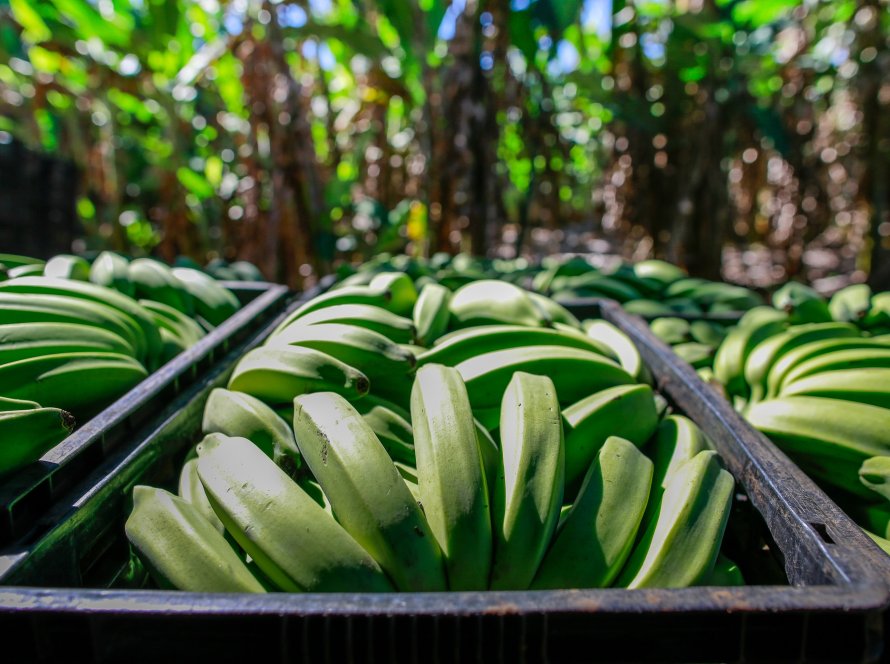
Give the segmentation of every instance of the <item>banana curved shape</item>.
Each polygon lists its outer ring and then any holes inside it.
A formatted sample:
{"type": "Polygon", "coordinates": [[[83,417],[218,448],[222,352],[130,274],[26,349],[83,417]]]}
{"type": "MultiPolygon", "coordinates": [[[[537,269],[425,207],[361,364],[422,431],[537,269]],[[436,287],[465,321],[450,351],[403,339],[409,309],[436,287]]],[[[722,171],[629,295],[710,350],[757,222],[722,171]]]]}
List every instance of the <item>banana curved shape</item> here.
{"type": "Polygon", "coordinates": [[[572,277],[557,277],[552,281],[551,288],[554,294],[554,299],[563,299],[567,292],[582,292],[588,290],[598,291],[603,297],[623,303],[641,299],[643,297],[639,290],[625,282],[598,272],[591,272],[586,274],[572,277]]]}
{"type": "Polygon", "coordinates": [[[529,291],[528,295],[532,302],[542,313],[545,318],[550,320],[552,325],[556,326],[557,324],[565,326],[574,330],[581,330],[581,322],[568,309],[554,300],[539,293],[529,291]]]}
{"type": "MultiPolygon", "coordinates": [[[[382,307],[364,304],[341,304],[326,307],[301,316],[299,320],[301,325],[312,325],[322,323],[338,323],[363,327],[383,335],[395,344],[412,343],[416,338],[416,329],[412,320],[395,314],[382,307]]],[[[272,332],[273,336],[288,326],[283,323],[272,332]]]]}
{"type": "MultiPolygon", "coordinates": [[[[402,300],[407,299],[405,295],[394,291],[392,287],[382,288],[373,287],[369,285],[356,285],[354,286],[346,286],[330,290],[304,303],[287,316],[280,326],[285,327],[309,313],[332,306],[348,304],[360,304],[380,307],[400,316],[404,315],[404,305],[402,300]]],[[[390,284],[398,290],[400,283],[390,284]]],[[[406,312],[410,315],[411,308],[406,312]]]]}
{"type": "Polygon", "coordinates": [[[133,509],[125,524],[125,532],[131,544],[161,587],[198,592],[238,592],[261,593],[266,591],[224,538],[192,504],[164,490],[138,484],[133,490],[133,509]]]}
{"type": "Polygon", "coordinates": [[[438,338],[444,334],[448,327],[450,317],[449,304],[451,297],[451,291],[438,283],[429,283],[422,288],[413,310],[413,321],[417,331],[417,341],[420,345],[429,346],[438,338]]]}
{"type": "Polygon", "coordinates": [[[833,338],[850,338],[859,336],[858,328],[848,323],[837,323],[831,322],[792,326],[786,331],[764,340],[753,349],[745,360],[744,377],[750,389],[751,401],[757,401],[765,397],[767,377],[771,368],[783,355],[804,344],[816,341],[833,338]]]}
{"type": "Polygon", "coordinates": [[[410,316],[418,298],[418,293],[411,278],[403,272],[383,272],[376,275],[369,281],[369,287],[376,290],[391,293],[390,310],[400,316],[410,316]]]}
{"type": "Polygon", "coordinates": [[[744,368],[746,359],[752,350],[761,342],[782,332],[788,326],[788,315],[769,306],[761,306],[750,309],[741,318],[738,325],[730,330],[716,351],[713,363],[715,377],[731,395],[747,396],[749,390],[745,381],[744,368]]]}
{"type": "Polygon", "coordinates": [[[618,328],[607,321],[590,319],[583,322],[585,332],[589,338],[609,348],[617,359],[620,366],[634,379],[644,381],[647,371],[638,350],[629,337],[618,328]]]}
{"type": "Polygon", "coordinates": [[[12,399],[4,397],[0,397],[0,413],[3,413],[11,411],[28,410],[39,408],[42,407],[37,402],[28,400],[12,399]]]}
{"type": "Polygon", "coordinates": [[[456,328],[495,324],[507,324],[537,327],[546,325],[550,322],[531,300],[528,292],[517,286],[508,282],[489,279],[482,279],[459,287],[453,292],[449,305],[452,326],[456,328]]]}
{"type": "MultiPolygon", "coordinates": [[[[562,346],[542,345],[507,349],[482,354],[455,365],[465,382],[474,409],[490,408],[498,405],[515,371],[551,377],[561,403],[571,404],[594,392],[616,385],[634,383],[633,378],[615,362],[593,352],[562,346]]],[[[503,410],[500,418],[503,425],[503,410]]]]}
{"type": "Polygon", "coordinates": [[[849,401],[816,397],[792,396],[773,399],[754,404],[744,415],[752,425],[767,436],[815,479],[842,488],[869,500],[874,495],[860,483],[858,476],[860,465],[869,457],[887,455],[890,451],[890,441],[887,436],[890,426],[890,410],[849,401]]]}
{"type": "MultiPolygon", "coordinates": [[[[81,298],[64,296],[3,292],[0,288],[0,324],[43,323],[66,323],[88,325],[110,331],[121,337],[135,349],[137,360],[146,357],[146,343],[137,324],[113,308],[94,302],[87,302],[81,298]]],[[[151,326],[160,344],[160,337],[152,321],[151,326]]],[[[1,287],[10,282],[0,282],[1,287]]]]}
{"type": "Polygon", "coordinates": [[[347,532],[373,557],[400,591],[442,591],[447,587],[442,554],[427,520],[385,449],[361,415],[340,395],[324,392],[298,396],[294,401],[294,433],[303,457],[330,502],[334,515],[347,532]]]}
{"type": "Polygon", "coordinates": [[[767,397],[770,398],[777,395],[786,381],[787,375],[801,363],[816,357],[842,350],[874,348],[889,348],[886,344],[877,339],[864,337],[847,337],[821,340],[803,344],[782,355],[772,366],[767,377],[767,397]]]}
{"type": "Polygon", "coordinates": [[[608,346],[574,330],[547,328],[533,328],[516,325],[488,325],[466,328],[417,356],[417,366],[433,363],[453,366],[484,353],[521,347],[545,345],[576,348],[599,354],[610,359],[617,359],[615,354],[608,346]]]}
{"type": "Polygon", "coordinates": [[[663,495],[657,518],[650,523],[646,533],[634,549],[618,579],[617,585],[630,588],[663,587],[683,587],[695,585],[710,576],[718,554],[729,515],[734,487],[734,480],[731,474],[721,468],[716,452],[704,450],[681,466],[668,482],[663,495]]]}
{"type": "Polygon", "coordinates": [[[635,275],[641,278],[652,279],[657,281],[661,284],[663,288],[669,286],[675,282],[688,277],[687,273],[681,268],[669,262],[658,259],[647,259],[633,264],[633,271],[635,275]]]}
{"type": "Polygon", "coordinates": [[[225,534],[225,527],[211,506],[197,472],[198,459],[196,457],[188,460],[184,463],[179,475],[178,492],[179,497],[191,504],[209,521],[220,534],[225,534]]]}
{"type": "Polygon", "coordinates": [[[144,299],[140,299],[138,303],[151,314],[159,328],[164,328],[180,338],[188,348],[196,344],[206,335],[206,330],[193,319],[178,310],[163,303],[144,299]]]}
{"type": "Polygon", "coordinates": [[[174,276],[171,267],[156,260],[148,258],[138,258],[131,261],[128,267],[128,276],[134,288],[137,298],[153,300],[169,306],[190,317],[194,315],[195,311],[193,298],[181,281],[174,276]]]}
{"type": "Polygon", "coordinates": [[[108,352],[124,354],[135,358],[135,351],[127,341],[113,332],[93,326],[68,323],[17,323],[13,324],[0,325],[0,364],[39,356],[70,352],[108,352]]]}
{"type": "Polygon", "coordinates": [[[325,353],[307,348],[287,346],[281,347],[271,347],[263,346],[252,350],[245,354],[235,367],[227,386],[231,390],[247,393],[267,403],[276,404],[291,402],[295,396],[311,391],[331,391],[341,393],[351,399],[357,399],[369,391],[369,379],[356,369],[325,353]]]}
{"type": "Polygon", "coordinates": [[[824,298],[812,288],[799,282],[789,281],[780,288],[772,295],[772,302],[774,307],[787,313],[790,321],[793,325],[830,322],[832,317],[828,304],[824,298]]]}
{"type": "Polygon", "coordinates": [[[664,317],[652,321],[649,325],[651,330],[654,335],[666,344],[673,345],[690,341],[691,333],[689,321],[681,318],[671,317],[664,317]]]}
{"type": "Polygon", "coordinates": [[[129,259],[110,251],[102,251],[94,260],[90,269],[89,280],[97,285],[116,290],[132,298],[135,298],[135,290],[128,277],[129,259]]]}
{"type": "Polygon", "coordinates": [[[0,366],[0,394],[6,397],[33,401],[69,411],[82,418],[95,413],[133,387],[148,375],[144,367],[131,357],[115,353],[74,352],[25,359],[0,366]]]}
{"type": "Polygon", "coordinates": [[[884,538],[878,535],[867,530],[863,529],[863,532],[871,539],[886,553],[890,556],[890,540],[884,538]]]}
{"type": "Polygon", "coordinates": [[[794,384],[804,379],[829,372],[833,373],[838,371],[849,370],[881,369],[890,367],[890,345],[876,345],[871,347],[833,350],[814,357],[809,358],[791,369],[784,377],[780,390],[783,394],[794,384]]]}
{"type": "Polygon", "coordinates": [[[633,443],[613,435],[605,441],[586,473],[580,490],[570,510],[562,521],[551,545],[531,585],[531,589],[576,588],[596,588],[609,586],[618,574],[631,551],[649,496],[654,465],[633,443]]]}
{"type": "Polygon", "coordinates": [[[90,270],[90,263],[83,258],[79,256],[67,254],[58,254],[49,259],[44,266],[43,274],[48,277],[84,281],[88,281],[90,270]]]}
{"type": "Polygon", "coordinates": [[[66,438],[74,428],[75,422],[73,416],[68,412],[55,408],[32,407],[26,402],[25,408],[20,410],[5,410],[0,413],[0,438],[3,442],[0,446],[0,477],[10,474],[35,461],[48,450],[66,438]]]}
{"type": "MultiPolygon", "coordinates": [[[[131,335],[136,338],[121,335],[132,343],[138,354],[138,359],[155,357],[160,345],[159,334],[151,317],[134,299],[116,291],[87,282],[43,277],[23,277],[0,283],[0,293],[36,295],[51,297],[73,298],[80,301],[73,304],[81,309],[102,310],[112,309],[117,317],[123,321],[123,325],[132,330],[131,335]]],[[[105,327],[116,331],[113,327],[105,327]]]]}
{"type": "Polygon", "coordinates": [[[181,283],[186,292],[190,294],[194,305],[195,313],[216,328],[242,307],[237,296],[208,274],[192,268],[175,267],[171,269],[173,275],[181,283]]]}
{"type": "Polygon", "coordinates": [[[565,494],[568,499],[573,499],[602,445],[612,436],[617,436],[641,447],[654,433],[659,421],[653,390],[646,384],[631,384],[613,387],[597,392],[565,408],[562,412],[565,440],[565,494]]]}
{"type": "Polygon", "coordinates": [[[832,318],[836,321],[857,323],[866,316],[871,306],[872,290],[867,284],[854,284],[841,289],[833,294],[829,300],[828,307],[832,318]]]}
{"type": "Polygon", "coordinates": [[[416,362],[415,357],[381,334],[368,329],[351,325],[334,323],[322,323],[308,326],[296,324],[290,326],[268,339],[265,345],[269,347],[294,346],[310,348],[333,356],[365,373],[373,382],[376,377],[382,380],[392,379],[397,375],[410,373],[416,362]]]}
{"type": "Polygon", "coordinates": [[[42,276],[44,268],[43,264],[28,264],[9,268],[6,272],[7,278],[10,279],[29,276],[42,276]]]}
{"type": "Polygon", "coordinates": [[[378,399],[372,395],[368,395],[353,404],[356,409],[374,432],[394,462],[400,462],[412,466],[416,466],[416,455],[413,432],[410,415],[394,404],[378,399]]]}
{"type": "Polygon", "coordinates": [[[828,371],[800,378],[784,386],[780,394],[781,397],[802,396],[819,397],[867,404],[887,409],[890,408],[890,368],[866,368],[828,371]]]}
{"type": "Polygon", "coordinates": [[[260,448],[262,452],[280,464],[285,463],[290,467],[297,468],[301,465],[299,452],[290,425],[271,408],[259,399],[248,394],[221,388],[214,388],[210,393],[204,409],[202,428],[204,434],[219,433],[229,436],[247,438],[260,448]]]}
{"type": "Polygon", "coordinates": [[[674,353],[680,358],[696,369],[701,369],[711,366],[715,352],[715,348],[706,344],[695,342],[687,342],[678,344],[673,346],[674,353]]]}
{"type": "MultiPolygon", "coordinates": [[[[498,445],[489,431],[476,417],[473,418],[477,439],[477,443],[479,447],[486,479],[486,486],[489,493],[489,507],[491,503],[491,493],[494,489],[497,479],[498,472],[501,462],[501,453],[498,445]]],[[[500,409],[497,409],[499,417],[500,409]]]]}
{"type": "Polygon", "coordinates": [[[494,537],[494,556],[490,587],[494,590],[521,590],[529,587],[549,545],[558,522],[563,498],[564,478],[564,439],[556,388],[551,378],[520,372],[514,374],[503,394],[500,430],[502,460],[492,498],[492,525],[494,537]]]}
{"type": "Polygon", "coordinates": [[[476,429],[466,388],[458,370],[443,365],[431,364],[418,369],[411,396],[411,419],[413,426],[419,492],[425,515],[443,553],[450,590],[482,590],[487,589],[492,548],[492,538],[488,490],[476,429]]]}
{"type": "Polygon", "coordinates": [[[246,439],[211,433],[198,446],[198,473],[208,498],[227,530],[270,579],[282,590],[294,592],[383,592],[393,589],[376,562],[332,517],[252,443],[246,439]]]}
{"type": "Polygon", "coordinates": [[[870,307],[867,314],[861,321],[861,325],[865,328],[871,330],[882,326],[886,328],[890,323],[890,292],[885,291],[873,295],[870,302],[870,307]]]}
{"type": "Polygon", "coordinates": [[[868,458],[862,464],[859,470],[859,476],[861,483],[890,502],[890,455],[885,455],[868,458]]]}

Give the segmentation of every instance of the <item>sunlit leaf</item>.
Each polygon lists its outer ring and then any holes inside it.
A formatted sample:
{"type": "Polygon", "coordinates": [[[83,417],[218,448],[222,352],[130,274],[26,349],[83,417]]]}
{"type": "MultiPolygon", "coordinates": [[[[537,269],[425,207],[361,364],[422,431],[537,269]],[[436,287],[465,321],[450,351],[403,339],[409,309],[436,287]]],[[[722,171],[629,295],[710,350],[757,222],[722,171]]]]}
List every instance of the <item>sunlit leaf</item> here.
{"type": "Polygon", "coordinates": [[[46,24],[41,16],[32,6],[30,0],[9,0],[9,4],[14,18],[27,32],[31,38],[36,42],[49,40],[52,36],[52,32],[46,24]]]}
{"type": "Polygon", "coordinates": [[[188,168],[181,167],[176,170],[177,177],[180,182],[185,188],[199,199],[204,200],[210,197],[214,194],[214,188],[204,176],[188,168]]]}

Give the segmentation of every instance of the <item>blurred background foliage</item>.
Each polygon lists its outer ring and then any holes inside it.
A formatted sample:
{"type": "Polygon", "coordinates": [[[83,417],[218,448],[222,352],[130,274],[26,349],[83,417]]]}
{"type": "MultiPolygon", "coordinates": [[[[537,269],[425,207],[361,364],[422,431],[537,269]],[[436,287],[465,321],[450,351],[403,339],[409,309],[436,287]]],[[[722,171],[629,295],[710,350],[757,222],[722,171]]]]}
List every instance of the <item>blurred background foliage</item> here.
{"type": "MultiPolygon", "coordinates": [[[[43,177],[27,184],[41,192],[70,190],[70,208],[79,220],[78,251],[111,248],[133,254],[252,260],[271,279],[304,286],[345,260],[363,260],[383,250],[424,256],[440,250],[508,258],[579,252],[670,259],[698,275],[764,287],[796,276],[831,290],[853,280],[890,288],[890,11],[886,0],[279,0],[0,0],[0,150],[18,146],[59,158],[73,187],[43,177]]],[[[17,160],[5,160],[0,178],[9,182],[17,160]]],[[[42,218],[19,220],[38,230],[42,218]]]]}

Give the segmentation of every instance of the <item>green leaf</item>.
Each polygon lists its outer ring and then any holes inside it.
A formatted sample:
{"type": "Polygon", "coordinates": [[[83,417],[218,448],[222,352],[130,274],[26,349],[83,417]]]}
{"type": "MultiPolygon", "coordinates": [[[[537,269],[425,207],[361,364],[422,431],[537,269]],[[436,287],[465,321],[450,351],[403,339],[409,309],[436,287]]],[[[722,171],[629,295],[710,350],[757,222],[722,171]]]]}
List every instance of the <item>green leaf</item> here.
{"type": "Polygon", "coordinates": [[[14,18],[29,35],[32,40],[36,42],[46,41],[52,38],[52,33],[38,12],[33,8],[28,0],[9,0],[10,7],[14,18]]]}
{"type": "Polygon", "coordinates": [[[181,167],[176,170],[177,177],[180,182],[185,188],[199,199],[204,200],[214,195],[214,188],[202,175],[186,167],[181,167]]]}

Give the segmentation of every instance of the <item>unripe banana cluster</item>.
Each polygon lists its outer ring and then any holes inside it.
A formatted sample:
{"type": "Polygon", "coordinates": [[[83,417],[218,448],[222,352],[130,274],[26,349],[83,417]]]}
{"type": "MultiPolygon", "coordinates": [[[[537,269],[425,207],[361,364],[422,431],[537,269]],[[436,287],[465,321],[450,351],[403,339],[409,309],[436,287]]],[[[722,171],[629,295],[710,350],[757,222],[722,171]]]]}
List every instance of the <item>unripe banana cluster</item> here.
{"type": "Polygon", "coordinates": [[[182,468],[177,495],[160,488],[137,487],[126,531],[134,550],[160,586],[196,591],[385,592],[680,586],[743,583],[738,567],[720,553],[735,484],[698,427],[684,416],[666,413],[666,403],[653,392],[636,348],[619,329],[602,320],[581,323],[556,302],[505,282],[479,280],[452,289],[433,281],[417,286],[405,273],[384,272],[364,284],[344,284],[303,304],[282,321],[262,346],[248,352],[234,367],[226,387],[211,391],[204,410],[203,438],[182,468]]]}
{"type": "Polygon", "coordinates": [[[76,420],[83,423],[144,379],[148,374],[194,344],[241,306],[234,294],[207,275],[189,268],[172,268],[151,259],[128,260],[112,252],[102,252],[91,264],[79,256],[59,255],[46,262],[0,253],[0,306],[0,435],[5,443],[0,450],[0,476],[8,475],[37,459],[71,432],[76,420]]]}
{"type": "Polygon", "coordinates": [[[756,307],[747,312],[720,345],[714,361],[714,379],[753,426],[763,432],[815,479],[884,549],[890,552],[890,497],[886,487],[890,485],[890,411],[890,293],[873,294],[864,283],[843,288],[827,300],[805,285],[790,282],[773,294],[773,307],[756,307]]]}

